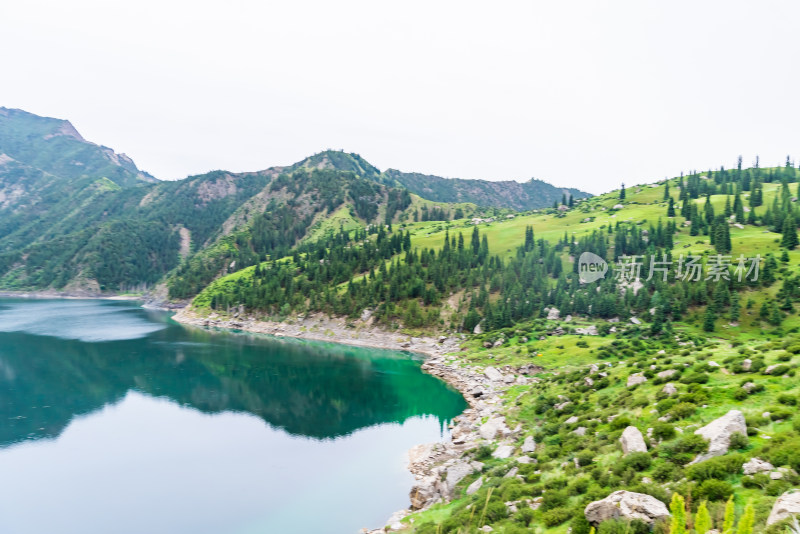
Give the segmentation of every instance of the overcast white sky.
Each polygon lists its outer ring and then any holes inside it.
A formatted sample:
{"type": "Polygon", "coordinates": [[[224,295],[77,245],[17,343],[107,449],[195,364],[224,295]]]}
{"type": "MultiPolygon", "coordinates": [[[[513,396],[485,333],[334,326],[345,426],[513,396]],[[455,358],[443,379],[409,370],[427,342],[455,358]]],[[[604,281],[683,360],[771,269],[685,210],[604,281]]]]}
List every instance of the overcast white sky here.
{"type": "Polygon", "coordinates": [[[684,170],[733,165],[740,153],[748,164],[759,153],[763,164],[782,164],[787,154],[800,157],[800,3],[793,1],[550,1],[546,2],[384,1],[207,1],[11,0],[0,3],[0,105],[70,120],[86,138],[129,154],[142,168],[165,180],[217,169],[243,171],[290,163],[329,147],[359,153],[376,166],[452,177],[526,180],[533,177],[598,193],[620,185],[652,181],[684,170]]]}

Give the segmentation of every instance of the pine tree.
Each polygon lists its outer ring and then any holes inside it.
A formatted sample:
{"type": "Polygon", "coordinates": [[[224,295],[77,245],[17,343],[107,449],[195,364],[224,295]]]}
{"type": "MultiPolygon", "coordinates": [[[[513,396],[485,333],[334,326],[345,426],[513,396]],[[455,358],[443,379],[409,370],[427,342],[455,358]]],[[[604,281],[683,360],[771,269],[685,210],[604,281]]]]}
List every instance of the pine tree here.
{"type": "Polygon", "coordinates": [[[733,496],[731,496],[726,503],[724,515],[722,534],[732,534],[735,518],[735,506],[733,500],[733,496]]]}
{"type": "Polygon", "coordinates": [[[739,293],[736,291],[734,291],[731,296],[730,312],[729,317],[731,322],[735,323],[739,321],[740,317],[740,306],[739,293]]]}
{"type": "Polygon", "coordinates": [[[625,200],[626,196],[625,185],[623,182],[621,185],[621,189],[619,195],[619,199],[621,200],[625,200]]]}
{"type": "Polygon", "coordinates": [[[755,514],[754,507],[750,501],[746,506],[743,514],[739,521],[738,528],[737,526],[736,534],[752,534],[755,521],[755,514]]]}
{"type": "Polygon", "coordinates": [[[663,200],[664,199],[665,200],[671,199],[669,181],[666,181],[663,200]]]}
{"type": "Polygon", "coordinates": [[[671,218],[675,217],[675,215],[674,200],[670,196],[668,203],[667,213],[667,217],[671,218]]]}
{"type": "Polygon", "coordinates": [[[788,250],[794,249],[798,244],[797,226],[794,218],[792,215],[788,215],[784,220],[782,231],[783,235],[781,245],[788,250]]]}
{"type": "Polygon", "coordinates": [[[704,332],[713,332],[715,329],[715,324],[717,316],[715,308],[713,304],[708,304],[704,317],[703,328],[704,332]]]}
{"type": "Polygon", "coordinates": [[[686,519],[685,500],[681,495],[676,492],[673,495],[670,506],[671,517],[670,530],[670,534],[686,534],[686,519]]]}
{"type": "Polygon", "coordinates": [[[697,534],[706,534],[712,527],[712,523],[710,514],[708,510],[707,505],[704,500],[699,506],[696,514],[695,521],[695,530],[697,534]]]}

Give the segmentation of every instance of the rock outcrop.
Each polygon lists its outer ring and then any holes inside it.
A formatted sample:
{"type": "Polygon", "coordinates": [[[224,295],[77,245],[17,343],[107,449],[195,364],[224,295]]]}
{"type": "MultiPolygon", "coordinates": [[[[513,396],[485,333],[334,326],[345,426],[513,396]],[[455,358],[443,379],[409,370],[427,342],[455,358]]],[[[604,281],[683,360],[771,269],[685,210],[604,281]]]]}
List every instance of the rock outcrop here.
{"type": "Polygon", "coordinates": [[[628,426],[623,432],[620,438],[620,441],[624,456],[632,452],[647,452],[647,446],[644,440],[644,438],[640,430],[633,426],[628,426]]]}
{"type": "Polygon", "coordinates": [[[696,463],[702,461],[725,454],[729,450],[731,436],[736,433],[740,433],[746,436],[747,430],[744,414],[738,410],[731,410],[725,415],[715,420],[694,432],[709,441],[709,446],[707,452],[698,456],[692,463],[696,463]]]}
{"type": "Polygon", "coordinates": [[[584,510],[585,517],[590,523],[597,524],[607,520],[619,518],[629,520],[638,519],[652,525],[658,519],[671,516],[666,505],[662,502],[649,495],[621,490],[614,492],[604,499],[590,503],[584,510]]]}
{"type": "Polygon", "coordinates": [[[767,521],[767,526],[771,525],[777,522],[795,515],[800,514],[800,490],[794,489],[781,495],[774,504],[767,521]]]}

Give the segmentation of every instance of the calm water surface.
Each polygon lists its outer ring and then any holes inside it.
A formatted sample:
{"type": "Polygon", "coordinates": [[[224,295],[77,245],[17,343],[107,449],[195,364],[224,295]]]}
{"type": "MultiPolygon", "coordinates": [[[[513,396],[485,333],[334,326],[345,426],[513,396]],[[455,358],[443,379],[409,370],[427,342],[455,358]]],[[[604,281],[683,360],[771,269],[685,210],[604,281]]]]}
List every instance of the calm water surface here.
{"type": "Polygon", "coordinates": [[[3,299],[0,308],[0,534],[143,533],[355,533],[362,527],[380,527],[393,511],[407,506],[412,477],[405,469],[405,453],[413,444],[440,440],[447,421],[465,409],[460,395],[420,370],[420,361],[406,354],[299,341],[290,341],[189,329],[170,321],[166,313],[145,310],[124,302],[3,299]]]}

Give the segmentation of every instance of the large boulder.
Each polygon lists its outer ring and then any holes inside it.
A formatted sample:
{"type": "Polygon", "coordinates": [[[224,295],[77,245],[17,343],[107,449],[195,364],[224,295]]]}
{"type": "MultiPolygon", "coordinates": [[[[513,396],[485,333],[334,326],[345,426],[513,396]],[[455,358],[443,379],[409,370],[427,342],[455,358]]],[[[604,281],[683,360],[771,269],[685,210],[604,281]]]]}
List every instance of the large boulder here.
{"type": "Polygon", "coordinates": [[[492,381],[502,381],[503,377],[502,373],[494,367],[490,366],[485,368],[484,373],[487,378],[492,381]]]}
{"type": "Polygon", "coordinates": [[[752,475],[757,473],[768,472],[774,470],[774,466],[770,463],[759,458],[753,458],[742,466],[743,472],[746,475],[752,475]]]}
{"type": "Polygon", "coordinates": [[[694,432],[709,441],[709,446],[707,452],[698,456],[692,463],[695,463],[725,454],[729,450],[731,436],[736,433],[747,434],[747,429],[745,419],[743,413],[738,410],[731,410],[725,415],[715,420],[694,432]]]}
{"type": "Polygon", "coordinates": [[[640,430],[633,426],[628,426],[623,432],[620,438],[620,441],[624,456],[632,452],[647,452],[647,446],[644,440],[644,438],[640,430]]]}
{"type": "Polygon", "coordinates": [[[524,453],[531,453],[535,452],[536,448],[536,444],[534,440],[533,436],[527,436],[524,441],[521,447],[521,451],[524,453]]]}
{"type": "Polygon", "coordinates": [[[638,519],[650,524],[661,518],[669,517],[670,513],[666,505],[657,499],[649,495],[621,490],[613,493],[601,500],[593,502],[586,506],[584,513],[586,518],[590,523],[597,524],[607,520],[620,518],[627,520],[638,519]]]}
{"type": "Polygon", "coordinates": [[[512,445],[500,445],[492,454],[493,458],[504,459],[509,458],[513,454],[514,448],[512,445]]]}
{"type": "Polygon", "coordinates": [[[559,309],[552,307],[548,312],[547,320],[558,320],[560,316],[560,310],[557,310],[559,309]]]}
{"type": "Polygon", "coordinates": [[[479,435],[486,440],[493,440],[498,434],[503,435],[509,432],[509,430],[505,424],[504,418],[500,417],[491,418],[479,428],[479,435]]]}
{"type": "Polygon", "coordinates": [[[794,489],[783,494],[778,498],[773,507],[767,521],[767,526],[800,513],[800,490],[794,489]]]}

